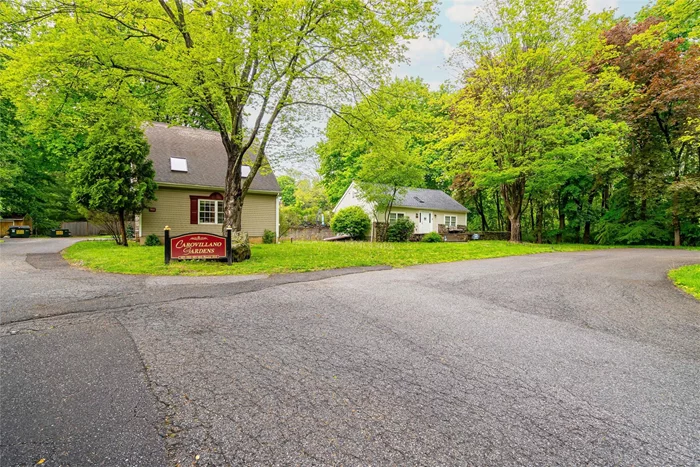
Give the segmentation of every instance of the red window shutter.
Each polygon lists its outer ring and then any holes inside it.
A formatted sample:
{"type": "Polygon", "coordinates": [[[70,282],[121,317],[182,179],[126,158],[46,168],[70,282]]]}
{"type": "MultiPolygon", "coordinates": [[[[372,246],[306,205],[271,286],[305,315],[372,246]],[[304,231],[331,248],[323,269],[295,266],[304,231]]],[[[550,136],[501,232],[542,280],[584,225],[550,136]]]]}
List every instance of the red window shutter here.
{"type": "Polygon", "coordinates": [[[190,224],[198,224],[198,197],[190,196],[190,224]]]}

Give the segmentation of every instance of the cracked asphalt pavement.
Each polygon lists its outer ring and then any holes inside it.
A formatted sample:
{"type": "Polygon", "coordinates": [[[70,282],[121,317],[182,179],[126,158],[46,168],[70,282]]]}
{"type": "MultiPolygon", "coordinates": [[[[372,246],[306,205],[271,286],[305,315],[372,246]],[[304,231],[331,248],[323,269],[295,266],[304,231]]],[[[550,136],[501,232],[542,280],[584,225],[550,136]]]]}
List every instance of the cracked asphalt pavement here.
{"type": "Polygon", "coordinates": [[[666,277],[666,270],[700,261],[699,251],[652,249],[622,249],[535,255],[395,269],[375,268],[276,276],[198,278],[125,276],[93,273],[68,267],[58,253],[75,239],[16,239],[0,245],[0,465],[33,465],[42,458],[46,465],[357,465],[416,464],[439,465],[700,465],[700,302],[673,287],[666,277]]]}

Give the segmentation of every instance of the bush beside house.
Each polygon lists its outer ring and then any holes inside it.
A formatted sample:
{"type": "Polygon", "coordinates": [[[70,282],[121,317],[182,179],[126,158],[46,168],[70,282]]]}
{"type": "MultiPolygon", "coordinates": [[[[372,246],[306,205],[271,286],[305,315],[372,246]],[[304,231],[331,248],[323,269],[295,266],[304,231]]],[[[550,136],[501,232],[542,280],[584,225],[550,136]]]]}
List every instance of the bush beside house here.
{"type": "Polygon", "coordinates": [[[426,234],[422,237],[421,241],[427,243],[438,243],[443,241],[441,235],[436,232],[431,232],[426,234]]]}
{"type": "Polygon", "coordinates": [[[265,229],[262,238],[262,242],[265,244],[272,244],[276,243],[276,237],[275,232],[267,229],[265,229]]]}
{"type": "Polygon", "coordinates": [[[352,206],[339,210],[331,220],[331,229],[338,234],[345,234],[350,235],[353,240],[361,240],[365,239],[371,228],[371,221],[368,215],[358,206],[352,206]]]}
{"type": "Polygon", "coordinates": [[[145,244],[147,246],[160,246],[161,242],[159,238],[156,234],[150,234],[146,237],[145,244]]]}
{"type": "Polygon", "coordinates": [[[390,224],[387,230],[387,240],[390,242],[408,242],[415,229],[415,224],[410,219],[403,217],[390,224]]]}

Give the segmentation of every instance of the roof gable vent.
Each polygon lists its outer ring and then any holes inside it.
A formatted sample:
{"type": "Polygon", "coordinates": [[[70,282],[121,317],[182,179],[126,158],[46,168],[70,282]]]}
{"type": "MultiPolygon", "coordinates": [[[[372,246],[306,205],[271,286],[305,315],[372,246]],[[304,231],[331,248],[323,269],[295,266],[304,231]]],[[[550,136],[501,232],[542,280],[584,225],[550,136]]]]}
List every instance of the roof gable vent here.
{"type": "Polygon", "coordinates": [[[187,160],[188,159],[171,157],[170,160],[171,171],[180,172],[188,172],[187,160]]]}
{"type": "Polygon", "coordinates": [[[244,178],[248,177],[250,173],[251,169],[251,167],[246,165],[242,165],[241,168],[241,176],[244,178]]]}

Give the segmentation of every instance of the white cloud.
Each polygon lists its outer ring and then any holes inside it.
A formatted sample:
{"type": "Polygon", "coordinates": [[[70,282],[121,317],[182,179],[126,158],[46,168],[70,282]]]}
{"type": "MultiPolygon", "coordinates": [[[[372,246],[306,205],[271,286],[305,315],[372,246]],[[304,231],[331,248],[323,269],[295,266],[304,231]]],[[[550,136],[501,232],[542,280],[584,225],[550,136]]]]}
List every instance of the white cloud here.
{"type": "Polygon", "coordinates": [[[450,43],[443,39],[439,38],[435,38],[431,39],[425,36],[421,36],[416,39],[409,40],[407,45],[408,47],[407,55],[413,64],[426,61],[434,61],[437,54],[441,61],[452,53],[453,48],[450,43]]]}
{"type": "Polygon", "coordinates": [[[593,12],[600,12],[606,9],[614,9],[618,7],[618,3],[617,0],[587,0],[587,4],[589,9],[593,12]]]}
{"type": "Polygon", "coordinates": [[[448,7],[446,11],[446,16],[451,22],[460,23],[464,23],[472,20],[476,16],[477,10],[481,3],[479,0],[452,0],[452,6],[448,7]]]}
{"type": "Polygon", "coordinates": [[[426,83],[431,91],[438,91],[443,83],[442,81],[436,81],[432,80],[430,81],[426,81],[426,83]]]}

